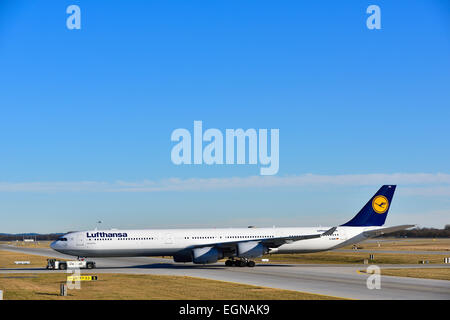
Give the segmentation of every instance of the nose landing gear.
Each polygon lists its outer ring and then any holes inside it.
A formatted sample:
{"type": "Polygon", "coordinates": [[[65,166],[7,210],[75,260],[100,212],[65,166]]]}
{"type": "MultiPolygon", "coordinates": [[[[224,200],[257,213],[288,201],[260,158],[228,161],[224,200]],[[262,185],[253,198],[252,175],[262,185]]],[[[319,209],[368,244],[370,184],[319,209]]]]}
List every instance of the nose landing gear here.
{"type": "Polygon", "coordinates": [[[243,258],[236,260],[232,258],[225,261],[225,266],[231,267],[230,266],[235,267],[233,266],[243,267],[247,266],[248,267],[254,267],[256,262],[246,259],[243,258]]]}

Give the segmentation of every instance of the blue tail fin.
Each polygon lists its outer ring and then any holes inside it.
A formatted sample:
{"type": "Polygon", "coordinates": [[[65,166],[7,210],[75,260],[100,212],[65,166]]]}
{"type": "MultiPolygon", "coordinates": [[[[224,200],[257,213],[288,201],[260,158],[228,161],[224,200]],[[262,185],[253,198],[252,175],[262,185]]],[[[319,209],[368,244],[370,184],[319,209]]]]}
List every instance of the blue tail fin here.
{"type": "Polygon", "coordinates": [[[378,191],[367,203],[358,213],[355,217],[346,223],[341,226],[382,226],[385,222],[394,193],[395,191],[396,185],[383,185],[378,191]]]}

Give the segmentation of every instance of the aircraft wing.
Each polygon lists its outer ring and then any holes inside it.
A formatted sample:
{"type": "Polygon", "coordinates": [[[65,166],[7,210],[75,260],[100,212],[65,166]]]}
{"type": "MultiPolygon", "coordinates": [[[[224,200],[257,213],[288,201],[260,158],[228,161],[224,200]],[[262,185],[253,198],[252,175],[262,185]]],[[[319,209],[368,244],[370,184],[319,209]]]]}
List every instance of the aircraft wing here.
{"type": "Polygon", "coordinates": [[[336,227],[334,227],[322,233],[313,234],[309,235],[301,235],[288,237],[284,237],[270,238],[262,240],[261,241],[263,244],[270,248],[276,248],[284,244],[291,243],[297,241],[310,239],[319,238],[322,236],[325,236],[333,233],[336,229],[336,227]]]}
{"type": "Polygon", "coordinates": [[[373,230],[363,232],[363,235],[366,237],[374,237],[379,236],[385,234],[394,232],[410,228],[416,226],[414,225],[401,225],[397,226],[389,227],[373,230]]]}
{"type": "Polygon", "coordinates": [[[235,250],[237,243],[248,242],[252,242],[256,241],[260,242],[269,248],[276,248],[284,244],[291,243],[297,241],[310,239],[319,238],[324,235],[328,235],[333,233],[337,229],[334,227],[322,233],[306,235],[302,235],[282,237],[269,238],[249,239],[244,239],[235,241],[227,242],[222,242],[209,244],[205,244],[194,246],[197,247],[202,247],[213,246],[219,248],[223,250],[235,250]]]}

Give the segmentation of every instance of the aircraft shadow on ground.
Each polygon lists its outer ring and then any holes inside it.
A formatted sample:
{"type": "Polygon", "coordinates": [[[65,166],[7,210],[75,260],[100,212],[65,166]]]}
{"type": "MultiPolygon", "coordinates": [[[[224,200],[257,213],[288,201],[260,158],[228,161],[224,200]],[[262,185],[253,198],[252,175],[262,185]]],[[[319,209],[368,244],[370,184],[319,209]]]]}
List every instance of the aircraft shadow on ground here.
{"type": "Polygon", "coordinates": [[[37,271],[48,270],[45,268],[0,268],[0,271],[25,271],[23,272],[30,271],[37,271]]]}

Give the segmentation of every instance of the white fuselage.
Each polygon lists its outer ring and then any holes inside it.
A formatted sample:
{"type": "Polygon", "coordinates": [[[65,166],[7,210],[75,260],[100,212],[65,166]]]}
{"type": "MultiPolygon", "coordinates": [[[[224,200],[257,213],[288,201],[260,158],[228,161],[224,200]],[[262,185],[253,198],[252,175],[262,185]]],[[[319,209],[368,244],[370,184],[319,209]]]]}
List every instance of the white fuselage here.
{"type": "MultiPolygon", "coordinates": [[[[64,237],[64,241],[58,240],[52,243],[51,247],[56,251],[71,255],[85,257],[171,256],[198,246],[205,247],[219,243],[242,241],[248,241],[281,237],[307,235],[325,232],[330,227],[296,228],[274,228],[242,228],[184,229],[159,229],[137,230],[98,230],[68,233],[64,237]]],[[[347,245],[357,243],[366,239],[362,232],[376,229],[380,227],[338,227],[332,235],[306,240],[293,241],[270,250],[271,253],[302,253],[322,251],[338,248],[347,245]]]]}

